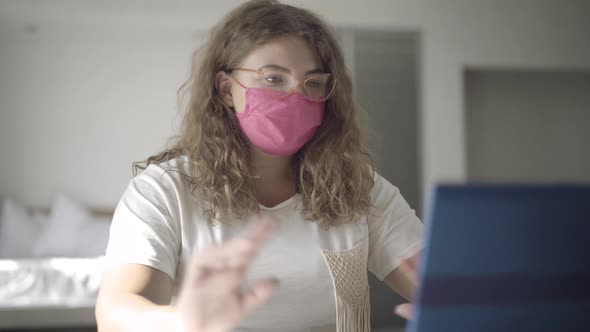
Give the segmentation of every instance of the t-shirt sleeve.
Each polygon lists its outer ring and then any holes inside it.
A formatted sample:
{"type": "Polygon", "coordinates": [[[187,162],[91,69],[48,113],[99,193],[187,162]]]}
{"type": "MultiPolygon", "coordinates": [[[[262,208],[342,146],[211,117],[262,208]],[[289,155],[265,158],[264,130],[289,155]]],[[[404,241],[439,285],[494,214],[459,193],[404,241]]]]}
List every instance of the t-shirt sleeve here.
{"type": "Polygon", "coordinates": [[[382,280],[392,271],[400,265],[402,260],[415,254],[423,245],[423,224],[401,194],[398,188],[375,172],[375,183],[371,194],[372,208],[367,218],[369,237],[369,246],[368,269],[377,277],[382,280]]]}
{"type": "Polygon", "coordinates": [[[132,263],[146,265],[164,272],[175,280],[176,270],[179,255],[180,241],[179,226],[175,224],[175,211],[177,205],[174,194],[170,186],[166,184],[167,177],[163,170],[156,165],[150,165],[141,173],[131,180],[116,208],[111,225],[109,239],[105,257],[107,266],[132,263]]]}

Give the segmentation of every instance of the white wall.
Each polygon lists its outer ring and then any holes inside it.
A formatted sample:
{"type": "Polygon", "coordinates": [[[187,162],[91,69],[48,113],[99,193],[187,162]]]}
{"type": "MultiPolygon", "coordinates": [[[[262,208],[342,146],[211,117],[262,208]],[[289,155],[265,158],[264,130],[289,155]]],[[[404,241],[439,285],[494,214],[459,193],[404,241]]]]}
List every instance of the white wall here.
{"type": "MultiPolygon", "coordinates": [[[[128,176],[129,162],[156,150],[170,132],[174,103],[173,92],[184,77],[193,32],[209,26],[238,1],[193,2],[148,0],[139,7],[138,2],[101,1],[62,1],[47,2],[16,1],[1,2],[0,21],[3,25],[0,41],[0,63],[2,104],[2,167],[13,171],[1,171],[0,194],[15,193],[33,203],[45,204],[52,190],[60,186],[85,196],[87,200],[107,204],[114,203],[128,176]],[[98,66],[105,57],[123,74],[111,82],[109,68],[92,71],[110,88],[101,95],[94,90],[100,86],[85,74],[85,61],[69,54],[82,56],[98,66]],[[69,126],[83,120],[79,115],[82,110],[93,115],[94,131],[109,125],[103,132],[88,132],[87,138],[68,143],[67,138],[86,131],[84,126],[69,126]],[[22,22],[39,23],[38,37],[48,32],[47,39],[32,41],[22,33],[22,22]],[[38,171],[40,164],[58,163],[64,155],[66,166],[76,163],[76,167],[64,167],[56,174],[38,171]],[[93,137],[110,140],[110,150],[83,152],[83,147],[96,146],[93,137]],[[142,86],[128,87],[125,77],[146,75],[142,86]],[[80,81],[83,95],[96,95],[90,103],[72,95],[80,81]],[[146,52],[128,55],[128,43],[138,43],[146,52]],[[30,147],[40,144],[46,151],[33,155],[30,147]],[[145,113],[151,114],[144,123],[137,123],[134,119],[145,113]],[[80,180],[80,175],[101,174],[94,179],[80,180]],[[109,41],[101,36],[105,34],[117,36],[119,41],[109,41]],[[26,141],[17,148],[6,140],[26,141]],[[36,137],[24,134],[28,130],[40,130],[36,137]],[[51,109],[54,114],[43,113],[42,109],[51,109]],[[61,84],[57,76],[70,83],[61,84]],[[86,44],[73,43],[76,38],[86,44]],[[125,94],[119,93],[123,89],[131,89],[125,94]],[[15,183],[26,183],[23,189],[15,183]],[[5,26],[17,26],[16,31],[5,26]]],[[[439,0],[435,1],[395,0],[358,1],[354,0],[326,1],[292,1],[323,14],[332,24],[420,30],[422,38],[421,81],[422,179],[425,190],[438,180],[461,180],[466,178],[466,168],[462,78],[463,67],[590,68],[590,43],[588,39],[590,2],[569,0],[439,0]]]]}
{"type": "Polygon", "coordinates": [[[172,33],[127,28],[114,30],[94,28],[40,24],[37,31],[21,27],[3,26],[0,42],[0,80],[1,106],[0,128],[2,142],[1,149],[0,195],[10,195],[30,205],[48,206],[58,191],[67,192],[94,207],[113,208],[131,176],[131,163],[159,150],[173,132],[179,115],[176,109],[175,98],[176,90],[188,72],[188,62],[193,42],[189,33],[177,37],[172,33]]]}

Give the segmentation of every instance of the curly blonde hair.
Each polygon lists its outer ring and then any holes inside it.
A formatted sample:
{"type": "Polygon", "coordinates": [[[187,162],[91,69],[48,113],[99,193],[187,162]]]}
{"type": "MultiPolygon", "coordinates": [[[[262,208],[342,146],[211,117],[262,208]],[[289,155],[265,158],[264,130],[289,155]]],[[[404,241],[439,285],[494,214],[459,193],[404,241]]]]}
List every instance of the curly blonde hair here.
{"type": "Polygon", "coordinates": [[[255,0],[244,3],[225,16],[210,32],[209,38],[202,47],[193,53],[191,75],[178,91],[180,105],[183,95],[189,97],[179,136],[172,137],[171,147],[143,161],[133,164],[134,174],[153,163],[160,163],[184,155],[188,156],[191,164],[191,174],[183,174],[193,193],[198,192],[200,199],[207,202],[205,212],[209,222],[215,219],[242,219],[258,211],[259,206],[255,196],[254,185],[248,141],[240,129],[233,110],[224,104],[215,86],[216,73],[238,66],[241,60],[255,48],[274,38],[285,36],[297,36],[317,51],[325,70],[333,75],[338,82],[331,98],[326,101],[323,123],[314,136],[293,158],[293,166],[297,176],[297,188],[302,197],[304,218],[318,223],[323,227],[343,222],[353,222],[368,214],[371,205],[370,192],[374,184],[372,159],[362,146],[358,119],[360,108],[353,98],[351,78],[345,66],[342,51],[331,29],[318,17],[309,11],[270,0],[255,0]]]}

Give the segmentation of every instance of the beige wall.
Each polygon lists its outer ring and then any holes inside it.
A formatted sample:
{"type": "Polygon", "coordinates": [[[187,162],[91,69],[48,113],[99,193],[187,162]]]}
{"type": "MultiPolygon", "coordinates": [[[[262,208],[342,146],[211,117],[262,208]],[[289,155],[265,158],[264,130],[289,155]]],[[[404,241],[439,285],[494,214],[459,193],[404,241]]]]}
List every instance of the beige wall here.
{"type": "MultiPolygon", "coordinates": [[[[57,189],[66,189],[94,204],[111,205],[115,203],[129,177],[129,163],[157,150],[173,130],[175,89],[185,76],[189,52],[196,31],[210,25],[238,1],[192,2],[145,1],[148,6],[136,10],[137,2],[102,1],[81,1],[34,2],[26,1],[0,2],[0,41],[1,151],[0,194],[13,194],[34,204],[45,204],[57,189]],[[142,76],[143,84],[131,84],[129,77],[142,76]],[[29,23],[38,23],[39,29],[23,27],[29,23]],[[137,123],[139,114],[144,120],[137,123]],[[91,117],[81,116],[87,112],[91,117]]],[[[422,187],[427,189],[438,180],[466,178],[466,163],[462,79],[463,67],[572,68],[590,68],[590,45],[588,41],[590,2],[554,0],[445,0],[317,1],[294,1],[323,14],[330,22],[340,25],[408,29],[421,31],[421,121],[422,187]]]]}
{"type": "Polygon", "coordinates": [[[466,104],[468,177],[472,180],[497,181],[585,182],[590,184],[590,72],[512,71],[494,71],[469,71],[466,77],[467,87],[466,104]]]}

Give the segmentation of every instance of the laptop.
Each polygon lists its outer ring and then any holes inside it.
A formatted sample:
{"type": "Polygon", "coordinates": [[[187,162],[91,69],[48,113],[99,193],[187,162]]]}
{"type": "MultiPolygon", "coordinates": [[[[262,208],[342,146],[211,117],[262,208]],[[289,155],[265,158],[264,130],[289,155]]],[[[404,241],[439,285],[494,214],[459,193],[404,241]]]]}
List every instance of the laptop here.
{"type": "Polygon", "coordinates": [[[414,319],[408,323],[408,332],[509,332],[590,331],[590,186],[561,185],[441,185],[434,190],[426,223],[426,246],[418,267],[420,284],[415,301],[414,319]]]}

